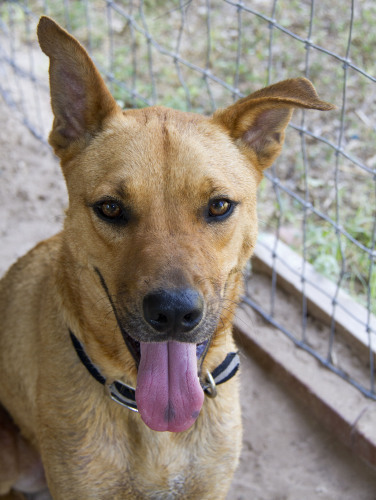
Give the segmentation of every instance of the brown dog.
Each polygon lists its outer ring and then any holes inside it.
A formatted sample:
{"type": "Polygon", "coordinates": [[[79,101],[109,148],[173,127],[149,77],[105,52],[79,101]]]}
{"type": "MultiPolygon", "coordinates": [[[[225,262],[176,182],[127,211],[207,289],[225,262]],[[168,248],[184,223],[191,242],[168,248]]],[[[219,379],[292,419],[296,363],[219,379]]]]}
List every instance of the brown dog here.
{"type": "Polygon", "coordinates": [[[50,58],[51,102],[55,118],[49,141],[60,159],[70,198],[63,232],[37,246],[13,266],[1,282],[0,384],[1,420],[0,495],[12,490],[37,491],[44,487],[43,470],[53,499],[69,500],[111,499],[218,499],[226,496],[240,452],[241,430],[236,356],[227,354],[235,349],[230,328],[242,285],[242,270],[254,249],[257,233],[256,190],[264,171],[280,153],[285,131],[294,107],[329,110],[332,106],[320,100],[310,82],[304,79],[287,80],[254,93],[209,118],[159,107],[121,112],[82,45],[50,19],[43,16],[37,29],[41,48],[50,58]],[[139,414],[121,406],[138,407],[139,414]]]}

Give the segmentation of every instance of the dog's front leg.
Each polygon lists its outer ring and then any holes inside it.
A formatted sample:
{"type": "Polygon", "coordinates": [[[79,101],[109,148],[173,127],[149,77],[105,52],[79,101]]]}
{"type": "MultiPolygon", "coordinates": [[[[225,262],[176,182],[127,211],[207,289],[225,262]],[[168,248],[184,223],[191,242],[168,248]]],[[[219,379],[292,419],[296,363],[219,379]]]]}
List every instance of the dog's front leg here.
{"type": "MultiPolygon", "coordinates": [[[[48,485],[54,500],[124,499],[137,497],[132,495],[132,491],[127,482],[127,436],[124,428],[129,415],[124,413],[123,409],[114,404],[106,395],[103,387],[93,379],[82,379],[82,365],[68,370],[70,377],[57,377],[53,380],[45,378],[39,384],[40,398],[38,402],[38,440],[48,485]],[[120,422],[117,415],[120,410],[124,418],[120,422]]],[[[58,374],[60,367],[55,367],[58,374]]]]}

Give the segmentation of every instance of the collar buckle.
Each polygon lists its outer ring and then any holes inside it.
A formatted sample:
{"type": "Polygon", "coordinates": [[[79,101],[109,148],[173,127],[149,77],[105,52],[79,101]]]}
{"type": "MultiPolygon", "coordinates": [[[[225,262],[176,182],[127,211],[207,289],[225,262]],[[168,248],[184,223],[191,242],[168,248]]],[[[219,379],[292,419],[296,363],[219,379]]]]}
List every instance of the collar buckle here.
{"type": "Polygon", "coordinates": [[[127,408],[134,412],[138,413],[137,405],[135,398],[135,390],[133,387],[126,384],[118,380],[116,380],[110,384],[105,384],[106,389],[111,399],[122,406],[127,408]]]}

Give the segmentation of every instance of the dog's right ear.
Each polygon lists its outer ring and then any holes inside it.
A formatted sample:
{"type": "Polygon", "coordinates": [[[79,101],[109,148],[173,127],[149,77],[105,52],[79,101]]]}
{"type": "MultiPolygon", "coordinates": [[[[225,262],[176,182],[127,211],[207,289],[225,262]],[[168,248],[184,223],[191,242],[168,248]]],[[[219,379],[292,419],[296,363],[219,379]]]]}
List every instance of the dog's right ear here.
{"type": "Polygon", "coordinates": [[[53,127],[49,137],[49,141],[58,156],[63,157],[72,145],[84,144],[88,138],[100,130],[104,119],[120,109],[111,95],[104,82],[85,49],[81,46],[79,42],[50,18],[44,16],[40,19],[37,32],[40,45],[42,50],[50,59],[50,66],[49,70],[50,78],[51,104],[54,116],[53,127]]]}

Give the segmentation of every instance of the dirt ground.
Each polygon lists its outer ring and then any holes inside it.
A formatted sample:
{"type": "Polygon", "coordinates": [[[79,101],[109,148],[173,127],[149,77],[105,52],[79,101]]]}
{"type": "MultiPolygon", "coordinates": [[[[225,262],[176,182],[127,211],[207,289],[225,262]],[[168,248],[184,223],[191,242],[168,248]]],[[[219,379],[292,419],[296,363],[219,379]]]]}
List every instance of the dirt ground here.
{"type": "MultiPolygon", "coordinates": [[[[376,500],[376,473],[360,462],[320,426],[298,402],[252,359],[242,353],[242,395],[244,430],[244,445],[240,464],[227,500],[312,500],[316,499],[335,500],[376,500]]],[[[0,100],[0,192],[1,206],[0,229],[0,276],[4,273],[11,263],[40,240],[58,231],[62,224],[64,208],[67,200],[62,176],[57,163],[48,149],[37,140],[15,119],[7,106],[0,100]]],[[[260,320],[255,319],[255,328],[266,328],[260,320]]]]}

